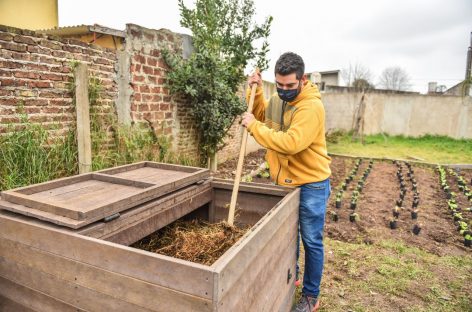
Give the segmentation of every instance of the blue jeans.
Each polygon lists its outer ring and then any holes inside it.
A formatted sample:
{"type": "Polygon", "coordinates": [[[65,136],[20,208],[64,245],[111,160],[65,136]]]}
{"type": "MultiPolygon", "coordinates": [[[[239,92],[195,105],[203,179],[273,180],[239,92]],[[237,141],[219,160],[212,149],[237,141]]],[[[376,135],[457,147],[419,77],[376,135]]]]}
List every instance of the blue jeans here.
{"type": "Polygon", "coordinates": [[[305,252],[305,267],[303,281],[303,287],[302,292],[308,296],[318,297],[320,290],[320,285],[323,269],[324,259],[323,236],[323,232],[327,203],[331,192],[330,179],[323,180],[325,181],[311,183],[300,186],[301,192],[300,196],[299,217],[299,229],[297,255],[297,279],[298,277],[299,268],[298,264],[300,241],[300,234],[302,240],[305,252]]]}

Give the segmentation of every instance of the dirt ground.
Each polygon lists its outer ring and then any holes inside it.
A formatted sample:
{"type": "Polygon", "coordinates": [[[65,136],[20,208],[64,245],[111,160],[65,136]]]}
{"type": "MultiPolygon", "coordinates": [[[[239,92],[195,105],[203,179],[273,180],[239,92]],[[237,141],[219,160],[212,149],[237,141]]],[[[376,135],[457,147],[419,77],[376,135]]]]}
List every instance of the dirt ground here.
{"type": "MultiPolygon", "coordinates": [[[[363,242],[368,244],[385,239],[400,239],[409,245],[418,247],[438,255],[455,255],[472,254],[472,249],[463,246],[463,238],[456,229],[452,216],[448,213],[446,196],[439,186],[437,172],[432,168],[416,165],[412,166],[417,183],[420,200],[418,207],[418,219],[413,221],[410,214],[413,198],[413,192],[411,188],[411,183],[406,176],[407,167],[402,164],[407,190],[398,221],[398,229],[390,230],[389,224],[396,201],[399,197],[400,186],[396,175],[397,167],[392,162],[382,161],[374,161],[372,170],[366,181],[355,211],[359,214],[360,220],[354,223],[349,221],[349,214],[354,211],[350,208],[350,198],[359,178],[368,165],[368,160],[364,158],[354,179],[344,193],[341,208],[335,208],[335,195],[341,184],[354,166],[354,160],[349,158],[333,157],[331,165],[332,174],[331,178],[332,192],[329,202],[326,220],[325,234],[331,238],[346,242],[363,242]],[[335,211],[340,219],[335,223],[329,216],[329,211],[335,211]],[[421,227],[420,235],[414,235],[412,230],[417,222],[421,227]]],[[[258,167],[264,160],[265,150],[260,150],[246,156],[243,171],[243,175],[247,174],[258,167]]],[[[215,176],[221,178],[234,179],[238,159],[233,159],[220,165],[215,176]]],[[[452,191],[457,193],[457,199],[459,206],[464,208],[472,206],[465,196],[458,190],[456,180],[449,176],[448,181],[452,191]]],[[[472,176],[472,170],[462,170],[461,174],[469,183],[472,176]]],[[[271,183],[270,179],[254,177],[253,182],[262,183],[271,183]]],[[[472,212],[463,212],[464,217],[472,219],[472,212]]]]}
{"type": "MultiPolygon", "coordinates": [[[[403,172],[407,190],[398,221],[398,228],[394,230],[390,229],[389,224],[396,201],[399,197],[400,184],[396,175],[397,166],[389,161],[374,161],[372,170],[366,181],[355,211],[361,216],[359,221],[353,223],[349,221],[351,195],[362,173],[368,165],[368,160],[364,159],[355,177],[348,187],[344,194],[341,208],[335,208],[335,195],[341,184],[354,166],[354,158],[333,157],[332,166],[332,192],[329,202],[325,228],[325,271],[322,283],[323,295],[322,311],[472,311],[472,248],[468,248],[463,245],[463,237],[459,233],[451,215],[448,211],[446,196],[439,186],[438,175],[434,168],[418,165],[412,166],[417,184],[420,200],[418,207],[418,220],[413,220],[410,213],[413,199],[412,183],[407,177],[407,167],[402,163],[403,172]],[[412,229],[417,222],[421,227],[420,235],[414,235],[412,229]],[[330,211],[335,211],[340,219],[335,223],[330,217],[330,211]]],[[[260,151],[248,155],[245,159],[244,175],[258,167],[263,161],[264,151],[260,151]]],[[[215,176],[225,178],[233,179],[238,160],[231,160],[221,165],[215,176]]],[[[472,205],[458,188],[456,181],[448,175],[448,181],[452,191],[457,193],[457,202],[462,209],[472,205]]],[[[461,174],[471,186],[472,170],[462,170],[461,174]]],[[[271,183],[270,179],[258,178],[252,182],[271,183]]],[[[464,217],[471,221],[472,212],[463,212],[464,217]]]]}

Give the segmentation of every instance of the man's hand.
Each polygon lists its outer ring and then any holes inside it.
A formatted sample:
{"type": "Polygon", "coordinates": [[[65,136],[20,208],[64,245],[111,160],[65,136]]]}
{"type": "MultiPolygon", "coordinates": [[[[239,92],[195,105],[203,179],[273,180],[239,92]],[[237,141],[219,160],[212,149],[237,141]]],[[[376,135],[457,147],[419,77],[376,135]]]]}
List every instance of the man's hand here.
{"type": "Polygon", "coordinates": [[[248,85],[251,87],[255,82],[260,88],[262,85],[262,80],[260,72],[255,72],[251,74],[248,79],[248,85]]]}
{"type": "Polygon", "coordinates": [[[242,115],[242,119],[241,124],[245,127],[247,128],[255,118],[253,114],[247,112],[242,115]]]}

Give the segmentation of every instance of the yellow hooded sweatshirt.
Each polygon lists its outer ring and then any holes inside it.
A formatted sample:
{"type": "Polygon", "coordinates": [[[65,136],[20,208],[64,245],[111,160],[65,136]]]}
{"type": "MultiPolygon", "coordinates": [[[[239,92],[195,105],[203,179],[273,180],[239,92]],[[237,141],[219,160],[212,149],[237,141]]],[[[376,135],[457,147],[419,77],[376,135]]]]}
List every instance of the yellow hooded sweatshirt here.
{"type": "MultiPolygon", "coordinates": [[[[257,88],[254,102],[253,113],[256,119],[249,124],[247,129],[257,142],[267,149],[266,159],[269,165],[271,178],[279,185],[292,186],[298,186],[309,183],[322,181],[330,177],[331,173],[329,166],[331,159],[327,153],[325,134],[325,113],[320,94],[317,87],[309,81],[306,81],[296,99],[291,102],[283,102],[275,92],[268,101],[264,97],[262,87],[257,88]]],[[[250,94],[248,89],[248,99],[250,94]]]]}

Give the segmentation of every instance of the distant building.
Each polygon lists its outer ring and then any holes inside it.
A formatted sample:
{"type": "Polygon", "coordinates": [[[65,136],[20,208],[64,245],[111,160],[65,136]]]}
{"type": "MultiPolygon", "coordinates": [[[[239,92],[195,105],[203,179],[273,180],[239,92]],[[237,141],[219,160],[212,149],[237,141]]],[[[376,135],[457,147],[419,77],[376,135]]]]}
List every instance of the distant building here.
{"type": "Polygon", "coordinates": [[[327,86],[339,86],[340,84],[340,79],[341,71],[339,70],[334,70],[330,71],[325,71],[308,73],[306,74],[308,79],[319,86],[320,91],[324,91],[325,90],[327,86]]]}
{"type": "Polygon", "coordinates": [[[0,0],[0,24],[13,27],[33,30],[56,27],[58,26],[58,0],[0,0]]]}
{"type": "Polygon", "coordinates": [[[465,80],[461,82],[460,82],[452,87],[443,92],[444,95],[452,95],[459,96],[472,95],[472,87],[470,83],[469,84],[467,87],[466,82],[465,80]]]}

